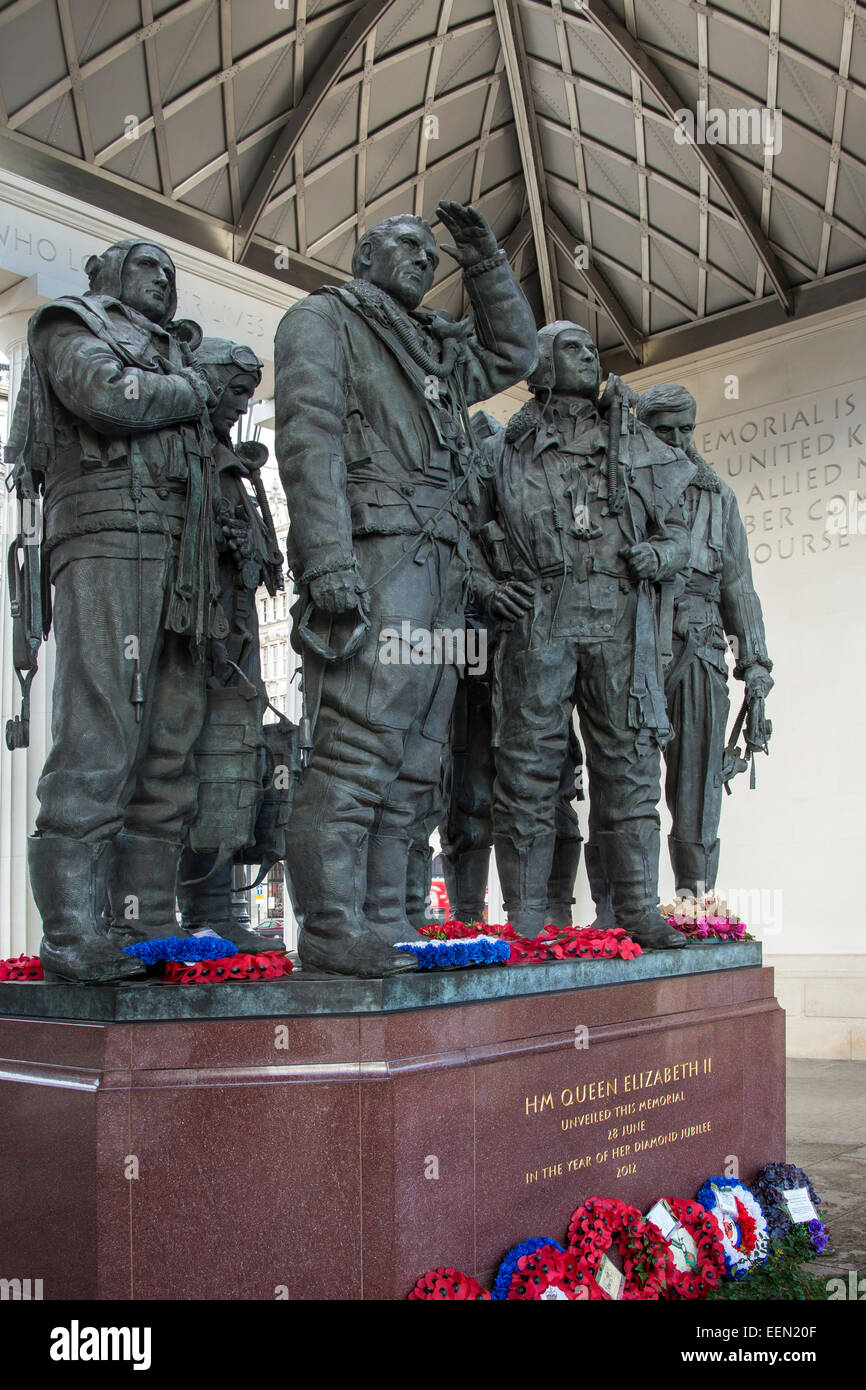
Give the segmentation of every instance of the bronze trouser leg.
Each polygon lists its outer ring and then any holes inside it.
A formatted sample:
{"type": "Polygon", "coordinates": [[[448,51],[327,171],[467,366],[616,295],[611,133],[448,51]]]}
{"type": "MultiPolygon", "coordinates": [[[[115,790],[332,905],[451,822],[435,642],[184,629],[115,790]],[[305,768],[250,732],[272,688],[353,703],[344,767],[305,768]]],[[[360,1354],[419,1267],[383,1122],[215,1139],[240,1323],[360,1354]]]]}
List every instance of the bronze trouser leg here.
{"type": "Polygon", "coordinates": [[[188,640],[166,632],[162,626],[166,586],[166,559],[144,559],[141,568],[141,625],[138,616],[138,560],[108,557],[67,559],[71,545],[62,544],[52,553],[53,623],[57,647],[52,716],[52,744],[37,790],[40,806],[36,825],[40,835],[63,835],[94,841],[111,839],[130,820],[141,833],[179,841],[195,807],[197,792],[191,753],[204,717],[204,666],[193,661],[188,640]],[[137,636],[146,697],[140,724],[130,700],[134,671],[129,638],[137,636]]]}
{"type": "Polygon", "coordinates": [[[719,854],[718,834],[723,792],[721,775],[730,702],[726,674],[707,662],[696,657],[669,694],[668,706],[674,737],[665,749],[665,797],[672,819],[669,845],[677,892],[688,894],[711,892],[715,886],[719,854]]]}

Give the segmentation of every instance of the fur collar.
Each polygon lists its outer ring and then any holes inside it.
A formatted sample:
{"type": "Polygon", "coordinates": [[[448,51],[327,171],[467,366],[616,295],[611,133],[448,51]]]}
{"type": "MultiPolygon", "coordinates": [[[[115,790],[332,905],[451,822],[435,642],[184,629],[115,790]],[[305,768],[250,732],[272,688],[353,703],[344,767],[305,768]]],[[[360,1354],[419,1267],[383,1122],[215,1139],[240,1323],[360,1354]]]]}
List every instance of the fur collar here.
{"type": "Polygon", "coordinates": [[[524,404],[517,413],[510,418],[506,427],[506,439],[509,444],[513,444],[529,432],[539,429],[541,422],[541,416],[534,397],[524,404]]]}
{"type": "Polygon", "coordinates": [[[722,492],[722,486],[720,478],[713,468],[703,459],[697,451],[690,447],[687,451],[687,456],[695,466],[697,470],[689,485],[700,489],[718,493],[722,492]]]}

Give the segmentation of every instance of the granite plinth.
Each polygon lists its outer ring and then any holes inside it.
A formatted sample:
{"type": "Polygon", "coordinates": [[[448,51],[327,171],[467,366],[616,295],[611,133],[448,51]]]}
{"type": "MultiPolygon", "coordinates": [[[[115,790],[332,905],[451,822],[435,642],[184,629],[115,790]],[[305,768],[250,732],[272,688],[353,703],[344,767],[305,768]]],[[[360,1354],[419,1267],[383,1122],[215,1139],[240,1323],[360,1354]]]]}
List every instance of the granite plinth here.
{"type": "MultiPolygon", "coordinates": [[[[764,1163],[784,1157],[784,1016],[773,996],[772,970],[756,966],[701,969],[708,952],[679,952],[695,970],[573,987],[551,972],[581,970],[581,963],[527,968],[540,991],[472,1000],[470,977],[495,971],[454,972],[466,994],[460,1003],[373,1006],[368,1000],[387,985],[432,987],[432,977],[372,984],[357,1010],[302,1012],[298,1003],[257,1016],[113,1021],[0,1017],[0,1093],[5,1135],[0,1151],[0,1277],[42,1278],[45,1299],[401,1299],[426,1269],[444,1264],[473,1272],[488,1288],[505,1250],[532,1235],[563,1239],[571,1209],[591,1195],[621,1196],[646,1210],[659,1196],[691,1196],[708,1176],[736,1165],[747,1183],[764,1163]]],[[[259,985],[209,987],[225,1004],[228,991],[259,990],[259,985]]],[[[264,985],[287,999],[292,980],[264,985]]],[[[35,998],[39,986],[13,985],[10,989],[35,998]]],[[[161,989],[175,999],[192,991],[161,989]]],[[[594,971],[625,963],[598,962],[594,971]]]]}
{"type": "Polygon", "coordinates": [[[169,986],[156,981],[109,986],[85,986],[62,983],[29,982],[0,983],[0,1016],[113,1021],[271,1017],[391,1012],[604,986],[761,965],[761,942],[694,942],[681,949],[646,952],[635,960],[576,960],[503,967],[480,967],[442,971],[419,971],[384,980],[340,979],[297,970],[292,976],[272,981],[169,986]]]}

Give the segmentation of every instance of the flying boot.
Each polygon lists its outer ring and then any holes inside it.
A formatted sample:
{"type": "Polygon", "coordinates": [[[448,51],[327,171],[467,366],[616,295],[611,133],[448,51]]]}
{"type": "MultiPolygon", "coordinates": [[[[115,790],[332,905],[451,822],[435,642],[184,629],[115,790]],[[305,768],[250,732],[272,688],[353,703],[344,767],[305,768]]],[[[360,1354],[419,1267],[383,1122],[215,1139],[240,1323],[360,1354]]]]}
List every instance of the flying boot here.
{"type": "Polygon", "coordinates": [[[686,944],[686,937],[669,926],[658,911],[657,877],[660,842],[660,829],[651,822],[641,822],[634,826],[625,825],[615,831],[598,832],[593,837],[599,853],[600,863],[610,887],[616,926],[623,928],[634,940],[647,949],[683,948],[686,944]]]}
{"type": "Polygon", "coordinates": [[[415,955],[396,952],[363,917],[367,880],[367,832],[348,823],[337,830],[293,831],[290,824],[287,834],[287,860],[301,924],[298,942],[298,955],[304,969],[320,974],[379,979],[418,970],[415,955]]]}
{"type": "Polygon", "coordinates": [[[28,839],[28,863],[32,892],[43,923],[43,939],[39,953],[46,979],[59,979],[91,984],[120,983],[146,977],[145,966],[122,952],[119,944],[106,939],[100,929],[106,891],[106,879],[110,842],[93,843],[61,836],[37,836],[28,839]]]}
{"type": "Polygon", "coordinates": [[[519,935],[533,938],[542,930],[548,921],[548,884],[550,876],[553,850],[553,837],[547,834],[537,836],[529,844],[518,847],[509,838],[496,841],[496,861],[508,922],[519,935]]]}
{"type": "Polygon", "coordinates": [[[233,863],[229,862],[209,877],[205,877],[214,858],[213,854],[197,853],[186,847],[181,857],[178,875],[177,894],[184,929],[191,933],[209,928],[222,938],[231,941],[241,952],[259,954],[266,952],[285,951],[285,943],[279,938],[266,938],[252,931],[242,895],[233,895],[233,863]]]}
{"type": "Polygon", "coordinates": [[[157,938],[181,937],[187,934],[178,924],[176,910],[176,878],[182,846],[178,843],[122,830],[114,840],[107,871],[108,917],[107,939],[126,946],[157,938]]]}
{"type": "Polygon", "coordinates": [[[433,850],[428,838],[423,841],[410,841],[407,866],[406,887],[406,917],[416,932],[429,925],[432,920],[428,910],[430,900],[433,850]]]}
{"type": "Polygon", "coordinates": [[[714,890],[718,870],[720,843],[718,839],[709,846],[680,840],[671,835],[668,839],[669,852],[678,897],[695,897],[711,894],[714,890]]]}
{"type": "Polygon", "coordinates": [[[400,943],[427,940],[420,935],[407,916],[407,891],[408,869],[412,847],[407,836],[372,833],[368,837],[367,858],[366,895],[363,918],[379,939],[392,947],[400,943]]]}
{"type": "Polygon", "coordinates": [[[485,897],[489,874],[490,852],[489,844],[457,851],[442,852],[443,870],[449,902],[450,915],[453,920],[465,922],[483,921],[485,897]]]}
{"type": "Polygon", "coordinates": [[[594,834],[587,843],[585,851],[585,864],[590,888],[596,910],[596,917],[591,926],[599,930],[610,930],[616,926],[610,894],[610,887],[602,865],[594,834]]]}
{"type": "Polygon", "coordinates": [[[574,886],[580,862],[582,841],[578,838],[561,838],[557,836],[555,844],[552,868],[548,882],[548,923],[560,927],[569,927],[573,926],[574,886]]]}

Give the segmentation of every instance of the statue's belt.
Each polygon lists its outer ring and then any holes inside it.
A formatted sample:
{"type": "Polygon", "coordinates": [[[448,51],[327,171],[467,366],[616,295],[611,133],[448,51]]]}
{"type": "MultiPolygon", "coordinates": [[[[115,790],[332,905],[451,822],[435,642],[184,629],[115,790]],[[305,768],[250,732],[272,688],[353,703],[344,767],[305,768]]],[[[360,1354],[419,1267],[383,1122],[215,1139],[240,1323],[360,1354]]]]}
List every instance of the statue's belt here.
{"type": "Polygon", "coordinates": [[[570,578],[582,582],[587,580],[590,574],[598,574],[619,580],[624,592],[633,589],[636,583],[631,577],[626,566],[615,568],[599,563],[597,557],[583,555],[570,560],[566,563],[555,561],[548,565],[541,565],[534,561],[529,565],[514,565],[515,577],[531,582],[536,578],[570,578]]]}
{"type": "MultiPolygon", "coordinates": [[[[87,510],[135,510],[130,490],[130,469],[121,470],[111,470],[111,476],[97,481],[88,476],[66,477],[47,487],[45,495],[46,510],[65,501],[73,500],[87,506],[87,510]]],[[[154,510],[174,510],[178,499],[184,504],[187,494],[187,482],[174,480],[156,484],[142,484],[141,503],[154,510]]]]}
{"type": "Polygon", "coordinates": [[[439,509],[450,497],[453,491],[453,481],[449,478],[441,483],[417,482],[407,479],[397,480],[364,470],[349,467],[347,489],[350,503],[358,503],[368,506],[385,505],[391,507],[401,501],[408,507],[418,507],[439,509]],[[386,489],[389,494],[387,500],[380,499],[376,493],[379,488],[386,489]]]}

